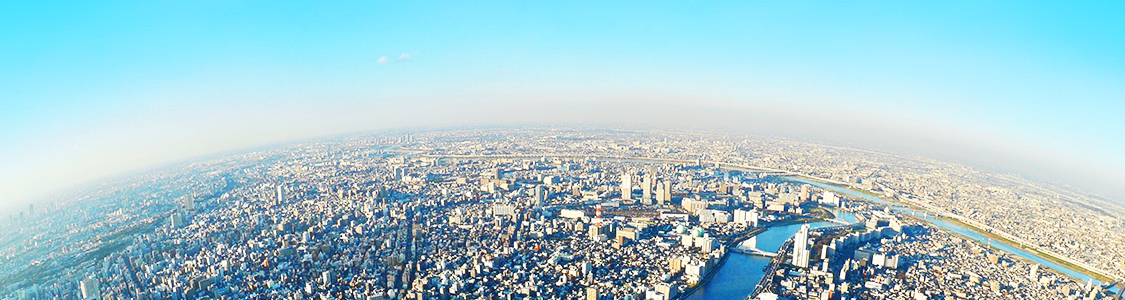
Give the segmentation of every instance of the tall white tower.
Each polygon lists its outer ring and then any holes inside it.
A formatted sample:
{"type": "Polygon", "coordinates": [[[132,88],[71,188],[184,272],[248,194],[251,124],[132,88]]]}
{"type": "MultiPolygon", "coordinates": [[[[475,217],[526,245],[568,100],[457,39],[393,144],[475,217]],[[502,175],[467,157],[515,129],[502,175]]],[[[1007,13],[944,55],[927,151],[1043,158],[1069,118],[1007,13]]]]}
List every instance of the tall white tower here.
{"type": "Polygon", "coordinates": [[[642,195],[641,199],[647,204],[651,204],[652,196],[652,191],[653,183],[652,176],[646,173],[642,180],[642,195]]]}
{"type": "Polygon", "coordinates": [[[793,264],[798,267],[803,268],[807,268],[809,264],[810,249],[808,243],[808,236],[810,227],[808,224],[804,224],[794,237],[793,250],[793,264]]]}
{"type": "Polygon", "coordinates": [[[621,199],[624,200],[630,200],[632,192],[632,176],[627,172],[623,172],[621,178],[622,185],[621,183],[622,194],[621,199]]]}
{"type": "Polygon", "coordinates": [[[278,204],[282,204],[285,199],[284,191],[284,187],[282,185],[278,185],[276,195],[277,193],[277,198],[276,200],[278,204]]]}

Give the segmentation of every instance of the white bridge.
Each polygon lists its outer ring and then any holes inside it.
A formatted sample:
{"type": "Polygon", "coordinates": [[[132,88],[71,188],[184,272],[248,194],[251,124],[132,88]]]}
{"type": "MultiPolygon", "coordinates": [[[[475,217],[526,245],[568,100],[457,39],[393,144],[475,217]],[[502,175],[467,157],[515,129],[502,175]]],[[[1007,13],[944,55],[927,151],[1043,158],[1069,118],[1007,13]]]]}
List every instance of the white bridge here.
{"type": "Polygon", "coordinates": [[[753,236],[737,245],[732,249],[734,252],[746,254],[753,255],[768,257],[773,257],[777,256],[777,253],[769,252],[761,250],[756,248],[756,241],[757,237],[753,236]]]}

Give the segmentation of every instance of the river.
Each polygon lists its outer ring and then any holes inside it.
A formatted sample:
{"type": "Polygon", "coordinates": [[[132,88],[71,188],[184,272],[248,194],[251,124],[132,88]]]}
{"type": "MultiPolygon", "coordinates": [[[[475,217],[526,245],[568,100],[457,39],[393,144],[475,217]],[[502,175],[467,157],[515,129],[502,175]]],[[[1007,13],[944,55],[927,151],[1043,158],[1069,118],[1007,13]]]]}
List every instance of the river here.
{"type": "MultiPolygon", "coordinates": [[[[763,270],[770,262],[771,258],[732,252],[724,264],[711,279],[686,299],[691,300],[716,299],[746,299],[753,291],[763,275],[763,270]]],[[[773,227],[757,235],[757,248],[764,251],[776,252],[785,241],[794,236],[803,224],[793,224],[784,226],[773,227]]],[[[857,222],[854,214],[837,210],[832,210],[839,218],[852,223],[857,222]]],[[[826,222],[814,222],[809,224],[813,229],[838,225],[838,223],[826,222]]]]}

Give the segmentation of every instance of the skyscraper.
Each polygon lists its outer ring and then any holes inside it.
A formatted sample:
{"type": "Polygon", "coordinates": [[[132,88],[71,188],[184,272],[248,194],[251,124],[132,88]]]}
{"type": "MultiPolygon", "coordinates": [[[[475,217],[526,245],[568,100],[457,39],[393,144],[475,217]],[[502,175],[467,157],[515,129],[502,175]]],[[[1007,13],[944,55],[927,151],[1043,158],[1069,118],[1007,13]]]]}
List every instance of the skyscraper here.
{"type": "Polygon", "coordinates": [[[284,188],[280,183],[277,187],[276,195],[277,197],[276,201],[279,204],[283,203],[285,199],[284,192],[284,188]]]}
{"type": "Polygon", "coordinates": [[[671,183],[667,181],[656,183],[656,205],[665,205],[671,202],[671,183]]]}
{"type": "Polygon", "coordinates": [[[793,264],[798,267],[803,268],[807,268],[809,264],[810,249],[808,243],[808,236],[810,227],[808,224],[804,224],[794,237],[793,248],[793,264]]]}
{"type": "Polygon", "coordinates": [[[534,189],[534,201],[535,201],[534,205],[536,210],[542,209],[542,205],[543,206],[547,197],[546,192],[542,185],[537,185],[534,189]]]}
{"type": "Polygon", "coordinates": [[[652,191],[653,193],[653,186],[656,181],[656,170],[655,166],[649,166],[648,170],[645,175],[643,179],[642,186],[642,200],[644,200],[645,204],[651,204],[651,200],[653,199],[652,191]]]}
{"type": "Polygon", "coordinates": [[[641,198],[645,205],[651,205],[652,195],[653,180],[651,172],[644,175],[642,182],[642,196],[641,198]]]}
{"type": "Polygon", "coordinates": [[[621,178],[621,185],[622,192],[621,200],[630,200],[632,192],[632,176],[627,172],[623,172],[621,178]]]}
{"type": "Polygon", "coordinates": [[[405,175],[406,175],[406,171],[404,168],[400,167],[395,167],[394,169],[395,173],[395,177],[394,178],[396,181],[401,180],[402,180],[405,175]]]}

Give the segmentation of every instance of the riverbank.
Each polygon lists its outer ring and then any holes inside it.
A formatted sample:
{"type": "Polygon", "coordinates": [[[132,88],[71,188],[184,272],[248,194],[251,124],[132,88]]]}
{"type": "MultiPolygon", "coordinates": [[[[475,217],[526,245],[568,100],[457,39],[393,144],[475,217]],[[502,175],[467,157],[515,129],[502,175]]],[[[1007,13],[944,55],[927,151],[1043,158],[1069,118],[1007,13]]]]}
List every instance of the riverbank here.
{"type": "MultiPolygon", "coordinates": [[[[991,239],[1028,252],[1038,257],[1049,261],[1090,277],[1101,282],[1111,282],[1116,280],[1113,278],[1093,271],[1078,265],[1074,264],[1050,254],[1040,251],[1034,247],[1028,247],[1020,243],[1011,240],[969,224],[965,223],[953,218],[935,216],[935,218],[960,226],[985,236],[991,239]]],[[[1070,275],[1062,274],[1082,283],[1083,280],[1070,275]]],[[[1021,260],[1029,261],[1021,257],[1021,260]]],[[[993,248],[1002,251],[1003,250],[992,247],[993,248]]]]}
{"type": "MultiPolygon", "coordinates": [[[[809,177],[801,175],[795,175],[793,176],[783,176],[783,180],[801,183],[807,183],[815,185],[821,185],[830,186],[873,197],[889,204],[899,205],[911,208],[917,210],[926,210],[924,208],[912,203],[892,198],[889,198],[877,193],[852,187],[847,185],[836,184],[831,182],[827,182],[813,177],[809,177]]],[[[872,202],[870,200],[859,197],[858,201],[872,202]]],[[[857,196],[844,194],[843,197],[853,198],[857,196]]]]}
{"type": "MultiPolygon", "coordinates": [[[[1023,250],[1029,254],[1071,270],[1093,278],[1101,282],[1111,282],[1117,280],[1112,277],[1068,261],[1068,260],[1039,250],[1035,247],[1031,247],[1004,237],[996,233],[990,232],[978,227],[956,219],[943,216],[923,207],[894,199],[890,199],[868,192],[849,187],[819,181],[801,176],[794,178],[794,181],[819,184],[849,191],[863,195],[868,197],[852,196],[858,197],[863,201],[887,204],[901,204],[910,208],[915,211],[932,215],[936,218],[979,234],[1000,242],[1017,249],[1023,250]],[[878,201],[870,199],[875,197],[878,201]]],[[[969,238],[963,234],[955,232],[956,235],[969,238]]],[[[1002,249],[997,249],[1004,252],[1009,252],[1002,249]]],[[[1074,276],[1066,275],[1069,277],[1074,278],[1074,276]]]]}

